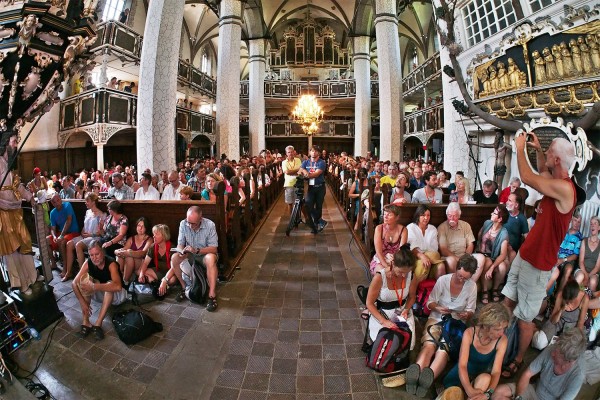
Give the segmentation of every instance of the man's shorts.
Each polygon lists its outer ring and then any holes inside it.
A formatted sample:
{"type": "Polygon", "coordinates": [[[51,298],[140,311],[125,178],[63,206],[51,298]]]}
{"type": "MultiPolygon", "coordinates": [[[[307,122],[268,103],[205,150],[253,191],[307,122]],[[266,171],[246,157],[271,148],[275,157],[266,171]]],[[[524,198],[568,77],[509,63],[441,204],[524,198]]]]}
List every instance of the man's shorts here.
{"type": "Polygon", "coordinates": [[[542,271],[536,268],[528,262],[522,259],[519,252],[511,265],[506,284],[501,293],[517,304],[514,310],[514,315],[522,321],[531,322],[538,314],[544,298],[546,297],[546,287],[551,275],[551,271],[542,271]]]}
{"type": "MultiPolygon", "coordinates": [[[[55,241],[54,237],[51,234],[48,238],[48,242],[50,247],[53,251],[58,251],[58,245],[55,241]]],[[[81,235],[77,232],[73,232],[73,233],[66,234],[64,237],[65,244],[70,240],[71,240],[81,235]]]]}
{"type": "Polygon", "coordinates": [[[284,190],[285,196],[284,194],[286,204],[292,204],[295,202],[296,198],[295,187],[285,187],[284,190]]]}
{"type": "MultiPolygon", "coordinates": [[[[523,399],[524,400],[539,400],[539,399],[536,392],[536,388],[533,384],[529,384],[525,390],[521,395],[523,399]]],[[[516,394],[516,383],[508,383],[507,385],[510,389],[513,396],[517,395],[516,394]]]]}
{"type": "Polygon", "coordinates": [[[442,327],[433,319],[429,318],[423,330],[423,334],[421,340],[421,344],[431,343],[437,346],[437,343],[441,342],[443,346],[438,346],[438,349],[448,352],[448,349],[442,336],[442,327]]]}
{"type": "Polygon", "coordinates": [[[72,239],[72,240],[75,245],[79,243],[80,242],[84,243],[86,247],[89,247],[92,241],[97,240],[95,241],[99,241],[101,239],[98,237],[88,237],[84,238],[84,237],[80,235],[72,239]]]}
{"type": "Polygon", "coordinates": [[[184,259],[180,265],[180,267],[183,273],[190,277],[192,276],[192,263],[199,263],[203,266],[206,267],[206,265],[204,261],[206,254],[191,254],[185,259],[184,259]]]}
{"type": "MultiPolygon", "coordinates": [[[[123,287],[121,290],[117,292],[113,292],[113,299],[111,305],[119,305],[123,303],[127,300],[127,293],[126,291],[123,287]]],[[[102,303],[104,299],[104,295],[108,292],[99,291],[95,291],[91,298],[96,302],[101,303],[102,303]]]]}

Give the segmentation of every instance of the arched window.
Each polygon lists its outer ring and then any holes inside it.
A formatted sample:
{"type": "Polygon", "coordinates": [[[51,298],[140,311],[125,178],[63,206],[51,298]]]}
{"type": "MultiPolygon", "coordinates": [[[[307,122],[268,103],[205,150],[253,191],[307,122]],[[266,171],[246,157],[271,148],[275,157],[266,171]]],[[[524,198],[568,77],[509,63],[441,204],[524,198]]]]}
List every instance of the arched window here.
{"type": "Polygon", "coordinates": [[[102,21],[118,20],[120,14],[125,8],[125,2],[121,0],[107,0],[104,7],[102,17],[102,21]]]}
{"type": "Polygon", "coordinates": [[[205,51],[202,53],[201,62],[201,72],[206,73],[204,74],[210,75],[210,65],[208,57],[205,51]]]}

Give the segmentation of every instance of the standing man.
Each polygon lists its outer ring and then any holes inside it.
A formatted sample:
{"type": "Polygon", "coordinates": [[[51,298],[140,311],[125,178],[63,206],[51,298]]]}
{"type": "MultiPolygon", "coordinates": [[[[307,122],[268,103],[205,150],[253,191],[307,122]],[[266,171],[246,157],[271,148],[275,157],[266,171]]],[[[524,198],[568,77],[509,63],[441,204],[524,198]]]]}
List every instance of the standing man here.
{"type": "Polygon", "coordinates": [[[324,178],[323,174],[326,168],[326,164],[324,160],[320,158],[320,147],[314,144],[309,151],[310,158],[302,162],[299,173],[309,179],[309,186],[305,202],[307,216],[307,224],[311,229],[313,234],[319,233],[326,227],[328,223],[322,219],[322,208],[326,191],[324,178]]]}
{"type": "Polygon", "coordinates": [[[555,138],[544,155],[537,137],[534,133],[526,133],[515,138],[518,166],[521,179],[543,195],[534,227],[526,238],[513,262],[502,294],[506,296],[504,301],[506,306],[514,312],[514,316],[518,319],[519,335],[519,348],[516,357],[504,369],[502,375],[509,378],[517,373],[523,362],[523,357],[531,342],[535,326],[532,320],[537,316],[546,293],[546,285],[550,277],[552,267],[556,264],[559,247],[569,227],[569,223],[577,201],[575,187],[568,174],[575,158],[574,146],[564,138],[555,138]],[[539,175],[534,172],[528,163],[525,145],[535,148],[539,175]]]}
{"type": "Polygon", "coordinates": [[[295,188],[296,178],[301,166],[302,162],[299,158],[296,157],[296,153],[294,147],[290,145],[285,148],[286,158],[282,163],[282,168],[284,175],[284,194],[289,214],[291,214],[293,204],[296,199],[295,188]]]}
{"type": "MultiPolygon", "coordinates": [[[[79,235],[79,229],[77,219],[74,210],[69,202],[63,203],[59,195],[55,194],[51,199],[51,204],[54,207],[50,213],[51,233],[47,238],[50,249],[52,250],[51,257],[52,268],[56,269],[56,260],[53,252],[58,251],[64,264],[66,259],[66,243],[79,235]]],[[[66,272],[66,268],[62,269],[66,272]]]]}
{"type": "Polygon", "coordinates": [[[437,174],[432,171],[428,171],[423,175],[423,179],[425,183],[425,186],[417,190],[413,194],[412,199],[412,203],[439,204],[441,204],[443,199],[443,193],[441,189],[437,188],[437,174]]]}
{"type": "Polygon", "coordinates": [[[196,262],[202,264],[206,269],[209,288],[209,295],[206,307],[207,311],[212,312],[216,311],[217,307],[216,289],[218,273],[217,265],[218,255],[218,238],[214,222],[208,219],[202,217],[202,211],[200,207],[196,206],[191,206],[187,212],[186,219],[181,221],[179,228],[177,249],[186,254],[177,252],[172,254],[171,265],[175,274],[183,289],[176,298],[177,303],[185,300],[185,291],[186,285],[182,276],[182,272],[191,277],[193,273],[192,268],[192,264],[196,262]]]}

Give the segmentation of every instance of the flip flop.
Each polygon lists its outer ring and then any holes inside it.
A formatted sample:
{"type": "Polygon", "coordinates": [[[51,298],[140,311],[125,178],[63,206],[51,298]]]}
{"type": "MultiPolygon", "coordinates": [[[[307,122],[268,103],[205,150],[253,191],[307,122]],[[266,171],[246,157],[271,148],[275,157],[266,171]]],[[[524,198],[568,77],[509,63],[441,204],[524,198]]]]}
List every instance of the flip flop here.
{"type": "Polygon", "coordinates": [[[103,330],[101,326],[93,326],[91,329],[91,330],[94,334],[95,339],[99,341],[100,340],[104,339],[104,334],[103,330]]]}
{"type": "Polygon", "coordinates": [[[503,367],[502,371],[501,376],[505,378],[509,378],[509,379],[515,376],[521,367],[524,361],[518,362],[514,360],[509,363],[509,364],[504,367],[503,367]]]}
{"type": "Polygon", "coordinates": [[[420,370],[420,366],[417,364],[411,364],[406,371],[406,376],[405,374],[406,382],[406,390],[408,394],[415,395],[417,391],[417,388],[421,371],[420,370]]]}
{"type": "Polygon", "coordinates": [[[482,292],[481,298],[481,302],[484,306],[485,305],[489,304],[490,300],[489,298],[490,296],[490,292],[488,291],[484,291],[486,292],[482,292]]]}
{"type": "Polygon", "coordinates": [[[434,374],[431,368],[427,367],[421,371],[418,381],[418,386],[416,392],[416,397],[424,398],[427,394],[434,380],[434,374]]]}

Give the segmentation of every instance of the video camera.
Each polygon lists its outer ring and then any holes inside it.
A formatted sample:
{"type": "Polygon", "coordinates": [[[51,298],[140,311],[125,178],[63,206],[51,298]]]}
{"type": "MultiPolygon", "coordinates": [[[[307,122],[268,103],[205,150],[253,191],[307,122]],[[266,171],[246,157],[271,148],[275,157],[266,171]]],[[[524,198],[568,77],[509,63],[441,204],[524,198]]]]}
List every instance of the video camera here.
{"type": "Polygon", "coordinates": [[[303,199],[304,196],[305,178],[303,175],[297,175],[295,185],[294,183],[295,192],[296,196],[300,199],[303,199]]]}

